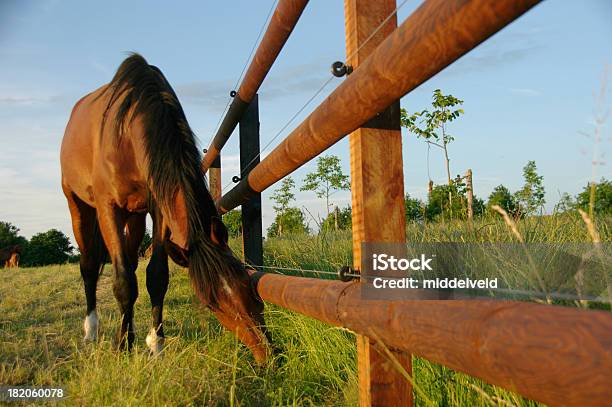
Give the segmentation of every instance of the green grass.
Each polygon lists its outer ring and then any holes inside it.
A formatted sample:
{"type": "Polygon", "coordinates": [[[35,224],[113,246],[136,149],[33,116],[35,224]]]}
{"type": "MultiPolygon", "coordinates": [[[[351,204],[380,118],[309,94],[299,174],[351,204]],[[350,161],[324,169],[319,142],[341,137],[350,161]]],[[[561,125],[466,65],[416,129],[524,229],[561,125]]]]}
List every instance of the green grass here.
{"type": "MultiPolygon", "coordinates": [[[[85,303],[78,265],[66,265],[14,270],[0,270],[0,383],[13,385],[64,386],[69,396],[68,404],[91,405],[260,405],[279,406],[326,405],[353,406],[358,404],[355,343],[352,333],[270,305],[266,306],[266,317],[275,341],[282,351],[268,366],[258,368],[249,352],[228,332],[224,330],[209,312],[198,305],[190,287],[186,271],[173,265],[165,309],[166,350],[163,358],[150,358],[143,341],[150,324],[150,304],[146,290],[143,261],[138,270],[140,296],[136,306],[137,343],[134,351],[128,354],[114,351],[111,344],[118,321],[118,313],[111,287],[110,268],[106,267],[99,284],[98,299],[101,339],[95,344],[81,343],[85,303]]],[[[413,374],[416,383],[434,405],[486,406],[491,405],[536,405],[517,395],[415,357],[413,374]]],[[[265,241],[265,262],[271,265],[332,271],[337,266],[351,263],[351,242],[350,231],[314,237],[298,236],[265,241]]],[[[511,241],[506,225],[496,220],[483,220],[471,228],[459,223],[410,225],[407,233],[409,241],[511,241]]],[[[584,223],[571,217],[549,217],[521,222],[520,229],[529,241],[589,241],[584,223]]],[[[610,222],[598,222],[598,228],[603,241],[610,241],[610,222]]],[[[426,399],[416,396],[417,405],[430,405],[426,399]]]]}

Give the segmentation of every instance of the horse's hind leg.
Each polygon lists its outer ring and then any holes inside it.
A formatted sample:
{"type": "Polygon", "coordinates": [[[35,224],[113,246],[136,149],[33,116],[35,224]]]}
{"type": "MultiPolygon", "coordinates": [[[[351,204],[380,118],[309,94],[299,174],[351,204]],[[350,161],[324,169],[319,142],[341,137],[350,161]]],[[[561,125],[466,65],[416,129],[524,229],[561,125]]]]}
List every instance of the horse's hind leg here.
{"type": "Polygon", "coordinates": [[[152,326],[146,338],[146,342],[152,354],[159,354],[163,349],[165,338],[162,324],[163,320],[162,315],[164,298],[167,291],[169,280],[168,255],[164,247],[162,232],[162,223],[161,216],[157,210],[152,212],[153,222],[153,227],[152,254],[146,270],[146,285],[150,297],[152,310],[152,326]]]}
{"type": "Polygon", "coordinates": [[[80,270],[84,285],[87,307],[86,315],[84,323],[84,341],[94,341],[97,339],[98,327],[98,319],[96,311],[96,290],[98,278],[106,257],[106,249],[99,228],[96,215],[96,210],[85,203],[69,191],[65,191],[72,220],[74,236],[80,251],[80,270]]]}
{"type": "MultiPolygon", "coordinates": [[[[128,239],[127,236],[131,233],[129,224],[131,220],[129,214],[117,207],[100,205],[97,209],[101,232],[109,252],[112,261],[114,274],[113,291],[121,312],[121,323],[117,335],[117,348],[130,350],[135,338],[133,323],[133,307],[138,295],[137,281],[135,272],[137,265],[137,252],[134,260],[132,246],[137,246],[135,233],[133,238],[128,239]]],[[[143,215],[133,215],[138,217],[143,215]]]]}
{"type": "Polygon", "coordinates": [[[128,268],[136,280],[135,272],[138,266],[139,254],[139,250],[146,228],[146,213],[138,213],[136,214],[131,214],[128,219],[125,226],[126,248],[126,255],[128,263],[128,268]]]}

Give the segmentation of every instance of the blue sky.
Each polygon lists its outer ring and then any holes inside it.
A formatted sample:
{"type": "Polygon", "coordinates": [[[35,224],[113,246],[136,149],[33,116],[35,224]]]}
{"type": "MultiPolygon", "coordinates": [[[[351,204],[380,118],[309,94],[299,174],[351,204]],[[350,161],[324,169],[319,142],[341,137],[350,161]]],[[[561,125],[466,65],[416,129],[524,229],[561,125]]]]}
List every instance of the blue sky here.
{"type": "MultiPolygon", "coordinates": [[[[203,148],[207,145],[273,1],[185,1],[178,3],[144,1],[91,3],[75,1],[0,1],[0,202],[0,219],[16,224],[26,236],[55,227],[72,236],[68,211],[60,187],[59,146],[72,105],[83,95],[109,81],[127,51],[136,51],[161,68],[178,94],[203,148]]],[[[561,192],[577,193],[591,178],[593,149],[597,147],[604,163],[596,168],[598,176],[612,177],[608,160],[612,149],[609,119],[602,131],[602,140],[596,147],[593,138],[595,110],[594,94],[600,89],[604,65],[612,63],[612,2],[608,0],[547,0],[400,101],[411,112],[428,106],[433,89],[439,88],[464,100],[465,115],[448,129],[457,139],[449,148],[453,175],[473,169],[475,193],[484,199],[500,182],[515,191],[522,185],[521,169],[528,160],[535,160],[546,187],[547,209],[551,209],[561,192]]],[[[312,0],[260,91],[261,146],[265,145],[329,77],[330,63],[345,59],[343,1],[312,0]]],[[[403,147],[406,193],[425,199],[428,179],[426,144],[404,132],[403,147]]],[[[223,185],[238,172],[238,144],[235,136],[223,152],[223,185]]],[[[275,145],[343,80],[335,78],[271,146],[275,145]]],[[[324,204],[310,192],[299,192],[297,206],[308,208],[316,217],[324,212],[324,204]]],[[[441,153],[431,150],[429,171],[435,183],[443,183],[445,178],[441,153]]],[[[345,173],[349,173],[348,139],[341,140],[327,152],[341,157],[345,173]]],[[[264,228],[274,219],[268,190],[264,195],[264,228]]],[[[398,13],[400,23],[417,7],[420,1],[408,0],[398,13]]],[[[314,166],[312,162],[293,173],[298,184],[314,166]]],[[[350,193],[338,193],[333,200],[342,207],[350,203],[350,193]]],[[[612,99],[609,74],[606,108],[612,99]]]]}

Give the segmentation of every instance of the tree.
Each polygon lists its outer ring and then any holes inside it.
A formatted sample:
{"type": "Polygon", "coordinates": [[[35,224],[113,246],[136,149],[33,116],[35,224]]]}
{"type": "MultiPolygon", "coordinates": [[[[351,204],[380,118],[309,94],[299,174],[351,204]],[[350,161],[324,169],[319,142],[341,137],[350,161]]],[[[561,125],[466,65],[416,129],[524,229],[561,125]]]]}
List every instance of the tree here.
{"type": "Polygon", "coordinates": [[[524,185],[520,190],[515,193],[515,198],[518,204],[518,209],[521,216],[533,214],[537,209],[542,208],[545,203],[545,190],[543,184],[543,176],[538,175],[535,161],[528,161],[523,170],[524,185]]]}
{"type": "Polygon", "coordinates": [[[451,218],[453,213],[457,213],[459,214],[464,213],[460,199],[451,200],[451,196],[459,196],[455,186],[441,185],[435,185],[429,195],[429,197],[425,211],[425,215],[428,220],[434,220],[440,217],[443,217],[447,219],[451,218]]]}
{"type": "Polygon", "coordinates": [[[27,240],[23,237],[19,235],[19,228],[18,228],[9,222],[0,221],[0,249],[8,246],[17,245],[21,245],[25,247],[27,244],[27,240]]]}
{"type": "MultiPolygon", "coordinates": [[[[445,185],[435,185],[429,195],[429,199],[425,208],[425,216],[427,220],[434,220],[441,217],[448,219],[467,219],[467,209],[466,186],[459,176],[453,180],[451,186],[445,185]],[[450,199],[451,195],[454,199],[450,199]]],[[[473,195],[473,216],[480,216],[484,211],[484,201],[473,195]]]]}
{"type": "Polygon", "coordinates": [[[474,196],[473,199],[473,209],[472,207],[474,217],[480,216],[485,213],[485,208],[486,208],[484,200],[474,196]]]}
{"type": "Polygon", "coordinates": [[[425,213],[425,204],[420,200],[415,198],[411,198],[408,193],[405,197],[405,214],[406,222],[415,221],[419,221],[423,220],[425,213]]]}
{"type": "Polygon", "coordinates": [[[295,181],[289,176],[282,180],[280,187],[273,193],[271,197],[275,204],[273,207],[276,213],[275,224],[277,228],[276,235],[281,236],[283,233],[284,226],[284,221],[288,221],[292,218],[286,216],[291,208],[289,206],[291,202],[295,200],[295,195],[292,190],[295,186],[295,181]]]}
{"type": "Polygon", "coordinates": [[[351,230],[352,226],[352,211],[350,206],[345,207],[347,208],[340,209],[336,206],[336,210],[327,217],[323,221],[321,225],[321,231],[336,230],[351,230]]]}
{"type": "Polygon", "coordinates": [[[59,230],[51,229],[46,232],[36,234],[31,239],[29,243],[27,252],[24,256],[24,261],[27,265],[34,266],[39,266],[51,264],[58,264],[65,263],[69,258],[72,253],[73,249],[67,236],[59,230]]]}
{"type": "Polygon", "coordinates": [[[223,221],[228,231],[229,236],[234,238],[240,236],[242,229],[242,215],[241,210],[235,209],[230,211],[223,215],[223,221]]]}
{"type": "Polygon", "coordinates": [[[514,216],[517,212],[518,207],[514,196],[505,186],[500,184],[496,187],[492,191],[488,198],[487,207],[490,211],[493,205],[497,205],[504,209],[507,213],[514,216]]]}
{"type": "Polygon", "coordinates": [[[300,209],[291,207],[281,214],[277,213],[275,220],[268,229],[267,234],[268,238],[281,236],[279,232],[282,230],[283,235],[290,234],[309,234],[309,229],[305,221],[304,213],[300,209]],[[282,229],[278,226],[282,224],[282,229]]]}
{"type": "Polygon", "coordinates": [[[593,208],[592,212],[596,214],[608,215],[612,213],[612,182],[602,178],[598,184],[590,183],[584,187],[583,191],[576,196],[576,207],[588,212],[589,212],[591,207],[593,208]]]}
{"type": "Polygon", "coordinates": [[[152,237],[150,231],[147,229],[145,229],[145,234],[144,232],[143,238],[139,247],[138,252],[139,257],[141,257],[145,256],[147,250],[150,246],[152,243],[152,237]]]}
{"type": "Polygon", "coordinates": [[[305,179],[304,184],[301,188],[302,191],[315,191],[318,198],[325,198],[326,206],[326,218],[329,218],[330,196],[341,190],[349,190],[350,186],[348,176],[343,174],[342,171],[340,160],[337,156],[329,155],[327,156],[322,156],[317,159],[317,168],[316,172],[307,174],[305,179]]]}
{"type": "Polygon", "coordinates": [[[433,92],[432,111],[425,109],[420,112],[409,114],[405,109],[401,108],[401,125],[421,138],[428,144],[439,148],[443,151],[445,159],[445,167],[447,175],[448,186],[452,188],[452,183],[450,167],[450,161],[448,153],[448,144],[455,139],[447,131],[447,123],[451,122],[459,117],[465,112],[461,108],[455,109],[456,106],[463,104],[463,101],[451,95],[444,95],[439,88],[433,92]]]}
{"type": "Polygon", "coordinates": [[[554,209],[554,213],[565,213],[574,210],[576,206],[576,202],[569,193],[565,192],[560,195],[559,202],[555,205],[554,209]]]}

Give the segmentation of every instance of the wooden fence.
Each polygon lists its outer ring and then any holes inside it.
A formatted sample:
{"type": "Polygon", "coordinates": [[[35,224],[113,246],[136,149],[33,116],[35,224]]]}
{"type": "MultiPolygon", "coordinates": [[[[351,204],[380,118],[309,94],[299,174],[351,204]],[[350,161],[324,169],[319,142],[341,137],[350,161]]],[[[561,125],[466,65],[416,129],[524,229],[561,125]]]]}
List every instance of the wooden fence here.
{"type": "MultiPolygon", "coordinates": [[[[261,214],[260,193],[328,148],[346,135],[350,134],[353,247],[354,267],[361,267],[361,242],[405,242],[404,185],[399,113],[399,99],[533,7],[538,0],[427,0],[397,28],[395,0],[345,0],[345,15],[347,63],[353,72],[298,126],[266,158],[259,162],[259,129],[256,93],[307,4],[306,0],[279,0],[266,32],[228,111],[203,160],[203,167],[210,170],[210,183],[222,214],[242,204],[245,236],[245,258],[255,264],[261,264],[261,214]],[[220,160],[221,149],[240,122],[242,175],[233,189],[221,197],[220,160]]],[[[612,313],[508,301],[476,300],[425,301],[407,300],[389,302],[361,299],[358,282],[343,282],[259,273],[254,274],[258,293],[265,300],[331,324],[348,328],[357,333],[358,367],[361,406],[412,406],[412,388],[405,375],[411,375],[411,354],[420,356],[539,401],[555,405],[604,405],[612,400],[612,313]]]]}

